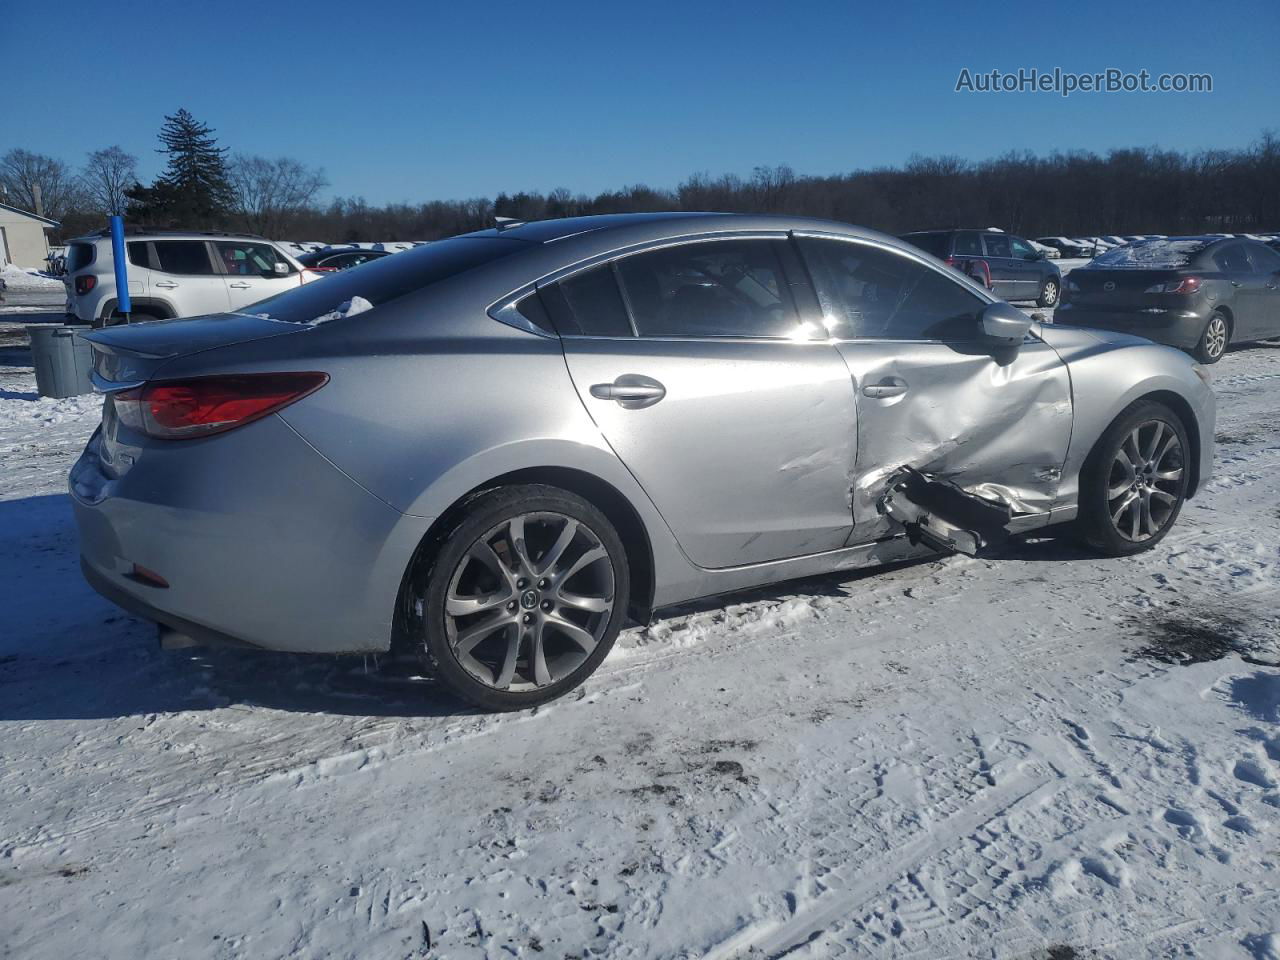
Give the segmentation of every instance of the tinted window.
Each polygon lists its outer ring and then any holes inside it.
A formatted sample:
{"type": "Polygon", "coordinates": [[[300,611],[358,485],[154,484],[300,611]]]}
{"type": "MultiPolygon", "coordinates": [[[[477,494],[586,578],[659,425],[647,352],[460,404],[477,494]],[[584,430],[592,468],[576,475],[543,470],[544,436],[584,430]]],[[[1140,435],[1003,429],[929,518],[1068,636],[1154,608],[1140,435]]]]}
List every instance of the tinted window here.
{"type": "Polygon", "coordinates": [[[984,234],[984,240],[986,251],[986,255],[995,258],[1007,258],[1011,256],[1011,248],[1008,236],[997,234],[984,234]]]}
{"type": "Polygon", "coordinates": [[[1213,260],[1219,270],[1230,272],[1251,272],[1251,266],[1242,245],[1237,244],[1231,244],[1213,252],[1213,260]]]}
{"type": "Polygon", "coordinates": [[[205,242],[196,240],[177,240],[173,241],[154,241],[154,247],[159,263],[159,269],[169,273],[187,275],[214,275],[214,269],[208,255],[205,242]]]}
{"type": "Polygon", "coordinates": [[[521,299],[516,305],[517,311],[528,321],[541,330],[554,334],[555,330],[552,324],[542,301],[538,293],[534,292],[521,299]]]}
{"type": "Polygon", "coordinates": [[[344,271],[317,282],[309,283],[256,303],[242,311],[288,322],[307,323],[332,311],[355,296],[359,296],[377,306],[498,259],[530,248],[527,243],[510,239],[460,237],[431,243],[392,257],[383,257],[358,270],[344,271]]]}
{"type": "Polygon", "coordinates": [[[247,241],[215,241],[215,248],[224,273],[237,276],[275,276],[274,267],[277,262],[285,263],[288,271],[293,272],[292,267],[280,257],[274,247],[269,244],[247,241]]]}
{"type": "Polygon", "coordinates": [[[1273,250],[1261,244],[1249,244],[1246,248],[1250,260],[1255,271],[1261,273],[1272,273],[1280,271],[1280,255],[1273,250]]]}
{"type": "Polygon", "coordinates": [[[803,237],[798,240],[815,283],[826,326],[837,338],[969,340],[978,336],[977,317],[986,302],[958,282],[906,256],[865,244],[829,239],[803,237]]]}
{"type": "Polygon", "coordinates": [[[70,273],[80,270],[94,262],[96,247],[89,243],[73,243],[68,246],[66,265],[66,270],[70,273]]]}
{"type": "Polygon", "coordinates": [[[617,261],[618,272],[628,299],[638,335],[660,337],[731,337],[772,338],[795,337],[801,330],[789,287],[774,245],[776,241],[760,239],[694,242],[633,255],[617,261]]]}
{"type": "MultiPolygon", "coordinates": [[[[934,256],[943,259],[951,254],[950,246],[951,234],[947,233],[914,233],[905,235],[901,239],[934,256]]],[[[957,249],[957,253],[961,252],[957,249]]]]}
{"type": "Polygon", "coordinates": [[[131,241],[126,244],[128,260],[131,264],[145,268],[150,268],[151,265],[147,242],[142,241],[131,241]]]}
{"type": "Polygon", "coordinates": [[[979,257],[983,256],[979,235],[972,232],[963,232],[956,235],[954,250],[956,256],[974,256],[979,257]]]}
{"type": "Polygon", "coordinates": [[[633,333],[611,264],[604,264],[574,275],[554,285],[560,297],[553,296],[550,301],[553,305],[560,304],[562,309],[554,310],[557,327],[562,334],[577,334],[595,336],[630,337],[633,333]]]}

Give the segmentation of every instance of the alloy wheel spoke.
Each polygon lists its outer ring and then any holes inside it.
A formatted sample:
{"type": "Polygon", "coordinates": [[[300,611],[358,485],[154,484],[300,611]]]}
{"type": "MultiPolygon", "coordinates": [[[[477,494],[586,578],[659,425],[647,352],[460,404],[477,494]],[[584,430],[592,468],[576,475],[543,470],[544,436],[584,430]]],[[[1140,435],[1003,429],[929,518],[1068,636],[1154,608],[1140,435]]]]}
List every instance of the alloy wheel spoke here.
{"type": "Polygon", "coordinates": [[[1182,477],[1183,471],[1181,467],[1165,471],[1159,471],[1154,474],[1154,479],[1163,482],[1178,482],[1182,477]]]}
{"type": "Polygon", "coordinates": [[[595,648],[597,643],[596,637],[590,632],[567,620],[554,615],[547,617],[547,626],[556,630],[578,645],[584,653],[590,654],[595,648]]]}
{"type": "Polygon", "coordinates": [[[500,615],[470,626],[458,633],[454,640],[454,648],[461,654],[468,654],[481,641],[490,636],[499,629],[508,626],[514,622],[514,616],[500,615]]]}
{"type": "Polygon", "coordinates": [[[1119,506],[1113,508],[1112,513],[1112,520],[1118,527],[1125,513],[1139,497],[1136,491],[1130,491],[1129,495],[1123,499],[1119,506]]]}
{"type": "Polygon", "coordinates": [[[560,602],[564,605],[595,613],[601,613],[609,611],[613,607],[612,600],[601,597],[593,597],[560,591],[557,595],[560,602]]]}
{"type": "Polygon", "coordinates": [[[506,689],[510,686],[515,674],[521,640],[520,630],[513,624],[508,631],[509,637],[507,648],[502,666],[494,681],[494,685],[499,689],[506,689]]]}
{"type": "Polygon", "coordinates": [[[512,576],[510,571],[487,540],[482,539],[475,542],[468,552],[467,557],[485,566],[502,581],[507,584],[509,589],[512,587],[512,576]]]}
{"type": "Polygon", "coordinates": [[[468,616],[486,612],[499,608],[513,597],[513,593],[509,590],[492,594],[475,596],[449,595],[446,600],[446,613],[451,617],[468,616]]]}
{"type": "Polygon", "coordinates": [[[524,515],[517,515],[508,522],[507,537],[514,557],[520,566],[522,571],[531,575],[535,573],[534,565],[528,554],[526,539],[525,520],[524,515]]]}
{"type": "Polygon", "coordinates": [[[533,673],[533,682],[538,686],[545,686],[554,681],[546,664],[544,644],[545,624],[540,621],[535,627],[531,637],[529,654],[533,673]]]}
{"type": "Polygon", "coordinates": [[[569,582],[576,574],[589,565],[603,559],[607,559],[607,552],[601,544],[582,554],[559,578],[561,583],[569,582]]]}
{"type": "Polygon", "coordinates": [[[1155,462],[1157,449],[1159,449],[1160,441],[1164,438],[1165,426],[1162,421],[1157,421],[1153,424],[1155,428],[1152,434],[1147,448],[1143,453],[1143,460],[1147,463],[1151,463],[1155,462]]]}
{"type": "Polygon", "coordinates": [[[544,574],[553,570],[577,534],[579,525],[576,520],[568,518],[556,540],[539,561],[538,574],[544,574]]]}
{"type": "Polygon", "coordinates": [[[1158,488],[1152,488],[1149,495],[1154,498],[1158,498],[1162,501],[1170,505],[1176,504],[1178,499],[1175,495],[1169,493],[1158,488]]]}

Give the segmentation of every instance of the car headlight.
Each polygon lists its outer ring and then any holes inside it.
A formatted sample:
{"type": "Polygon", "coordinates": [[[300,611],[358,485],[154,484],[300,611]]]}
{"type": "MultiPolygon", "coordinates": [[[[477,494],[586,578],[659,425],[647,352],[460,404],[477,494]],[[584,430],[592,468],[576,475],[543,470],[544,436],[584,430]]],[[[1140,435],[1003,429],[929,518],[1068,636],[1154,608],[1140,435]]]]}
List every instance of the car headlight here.
{"type": "Polygon", "coordinates": [[[1203,365],[1197,363],[1192,365],[1192,370],[1203,383],[1207,386],[1212,386],[1212,374],[1210,369],[1203,365]]]}

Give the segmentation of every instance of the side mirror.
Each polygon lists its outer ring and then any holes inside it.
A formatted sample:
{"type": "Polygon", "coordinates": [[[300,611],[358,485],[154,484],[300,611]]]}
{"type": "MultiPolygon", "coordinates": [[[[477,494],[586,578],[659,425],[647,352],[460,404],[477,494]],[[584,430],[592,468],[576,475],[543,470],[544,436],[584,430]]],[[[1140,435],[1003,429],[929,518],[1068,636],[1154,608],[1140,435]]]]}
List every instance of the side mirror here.
{"type": "Polygon", "coordinates": [[[289,265],[285,262],[281,261],[276,261],[273,266],[273,276],[287,276],[290,271],[289,265]]]}
{"type": "Polygon", "coordinates": [[[980,319],[983,334],[985,338],[1007,345],[1021,343],[1030,328],[1032,321],[1031,317],[1006,302],[1000,301],[989,304],[982,312],[980,319]]]}
{"type": "Polygon", "coordinates": [[[1029,261],[1037,261],[1043,259],[1044,255],[1037,251],[1033,251],[1032,253],[1024,255],[1024,260],[1029,261]]]}

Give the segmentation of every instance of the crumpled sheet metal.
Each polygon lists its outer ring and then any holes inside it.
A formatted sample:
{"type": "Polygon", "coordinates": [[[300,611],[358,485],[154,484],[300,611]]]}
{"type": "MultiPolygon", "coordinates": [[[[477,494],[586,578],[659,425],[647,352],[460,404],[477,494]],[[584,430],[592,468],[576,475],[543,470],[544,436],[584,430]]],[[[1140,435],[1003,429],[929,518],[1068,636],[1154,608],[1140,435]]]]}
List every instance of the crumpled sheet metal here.
{"type": "Polygon", "coordinates": [[[924,474],[910,467],[903,467],[890,481],[878,504],[880,511],[905,527],[912,544],[924,543],[937,548],[954,550],[973,556],[982,549],[1004,541],[1009,536],[1008,525],[1014,513],[1008,504],[968,492],[951,482],[924,474]]]}
{"type": "Polygon", "coordinates": [[[951,484],[982,499],[1006,504],[1013,518],[1045,514],[1058,504],[1058,489],[1073,422],[1069,375],[1054,351],[1040,343],[1039,349],[1023,349],[1014,361],[1000,365],[988,355],[933,351],[914,362],[910,350],[862,359],[854,373],[859,383],[875,383],[887,377],[901,377],[911,384],[909,401],[900,407],[859,396],[859,445],[851,492],[854,519],[885,515],[879,502],[906,467],[951,484]]]}

